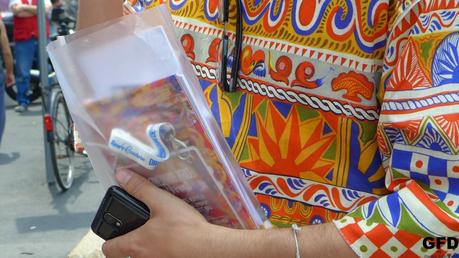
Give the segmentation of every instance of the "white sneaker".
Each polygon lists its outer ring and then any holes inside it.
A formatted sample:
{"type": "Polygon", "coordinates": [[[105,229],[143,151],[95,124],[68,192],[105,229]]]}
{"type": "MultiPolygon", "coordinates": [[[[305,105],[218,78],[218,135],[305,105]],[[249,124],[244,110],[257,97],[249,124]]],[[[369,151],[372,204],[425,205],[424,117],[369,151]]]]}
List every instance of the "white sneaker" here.
{"type": "Polygon", "coordinates": [[[14,112],[22,113],[26,112],[28,110],[27,106],[23,105],[20,105],[16,106],[14,110],[16,111],[14,112]]]}

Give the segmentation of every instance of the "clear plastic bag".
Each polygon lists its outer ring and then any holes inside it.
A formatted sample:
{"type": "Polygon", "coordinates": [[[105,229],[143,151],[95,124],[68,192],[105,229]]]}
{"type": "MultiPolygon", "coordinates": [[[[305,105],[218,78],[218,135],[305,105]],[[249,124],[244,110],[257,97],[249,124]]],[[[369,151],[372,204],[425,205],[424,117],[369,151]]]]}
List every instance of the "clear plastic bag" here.
{"type": "Polygon", "coordinates": [[[129,15],[82,31],[50,43],[48,50],[70,111],[98,178],[105,188],[115,184],[114,173],[117,168],[126,167],[144,176],[156,185],[178,196],[198,209],[211,223],[236,228],[251,229],[270,226],[242,173],[207,105],[199,83],[174,32],[173,22],[165,5],[138,14],[129,15]]]}

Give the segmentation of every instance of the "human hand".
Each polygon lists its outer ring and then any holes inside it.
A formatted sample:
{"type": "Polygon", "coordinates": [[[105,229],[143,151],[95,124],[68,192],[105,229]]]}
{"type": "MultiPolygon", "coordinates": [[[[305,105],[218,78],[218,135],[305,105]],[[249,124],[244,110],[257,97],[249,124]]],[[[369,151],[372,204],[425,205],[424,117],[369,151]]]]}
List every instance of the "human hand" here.
{"type": "Polygon", "coordinates": [[[124,235],[108,241],[102,247],[103,252],[108,258],[129,257],[137,258],[148,257],[214,257],[209,250],[216,233],[225,229],[211,224],[206,221],[203,216],[192,207],[180,199],[167,192],[156,187],[146,179],[128,170],[119,170],[116,175],[117,180],[124,189],[149,207],[151,216],[149,221],[141,227],[124,235]]]}
{"type": "Polygon", "coordinates": [[[6,78],[6,87],[11,87],[13,86],[15,82],[15,78],[14,73],[7,73],[6,78]]]}
{"type": "Polygon", "coordinates": [[[17,3],[19,4],[14,5],[14,9],[16,12],[20,12],[24,11],[25,5],[21,3],[17,3]]]}

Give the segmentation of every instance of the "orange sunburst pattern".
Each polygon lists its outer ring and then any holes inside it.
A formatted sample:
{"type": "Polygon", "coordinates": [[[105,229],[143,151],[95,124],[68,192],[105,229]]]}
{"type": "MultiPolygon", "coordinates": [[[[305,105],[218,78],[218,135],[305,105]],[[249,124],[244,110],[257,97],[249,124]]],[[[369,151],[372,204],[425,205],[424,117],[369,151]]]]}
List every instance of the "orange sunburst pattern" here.
{"type": "Polygon", "coordinates": [[[418,137],[424,120],[422,119],[418,119],[414,120],[410,120],[396,123],[390,123],[384,124],[385,127],[396,128],[402,130],[406,139],[409,143],[413,143],[418,137]]]}
{"type": "Polygon", "coordinates": [[[442,115],[434,117],[434,119],[443,130],[447,136],[446,140],[448,140],[452,145],[452,146],[455,150],[459,149],[459,114],[450,114],[448,115],[442,115]]]}
{"type": "Polygon", "coordinates": [[[423,71],[419,59],[418,54],[416,51],[416,47],[410,39],[407,44],[400,60],[397,64],[395,68],[389,83],[387,90],[395,91],[398,90],[403,90],[422,89],[431,87],[431,84],[426,76],[423,71]]]}
{"type": "Polygon", "coordinates": [[[336,133],[329,133],[323,136],[323,128],[325,121],[321,116],[301,121],[299,113],[296,106],[293,106],[286,118],[269,101],[265,118],[259,113],[255,113],[257,126],[257,137],[249,136],[247,143],[250,161],[241,161],[241,166],[264,172],[268,171],[271,173],[302,178],[324,183],[330,183],[326,176],[334,166],[334,161],[321,157],[325,153],[336,138],[336,133]]]}

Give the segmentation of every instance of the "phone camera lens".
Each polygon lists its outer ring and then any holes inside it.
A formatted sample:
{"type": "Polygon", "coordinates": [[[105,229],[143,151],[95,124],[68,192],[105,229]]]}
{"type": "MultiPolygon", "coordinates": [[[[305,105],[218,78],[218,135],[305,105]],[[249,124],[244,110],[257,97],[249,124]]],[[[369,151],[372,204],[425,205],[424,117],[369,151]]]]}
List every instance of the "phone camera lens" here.
{"type": "Polygon", "coordinates": [[[106,223],[108,223],[110,225],[114,226],[118,228],[121,228],[123,225],[121,221],[115,217],[110,213],[105,213],[103,217],[106,223]]]}

